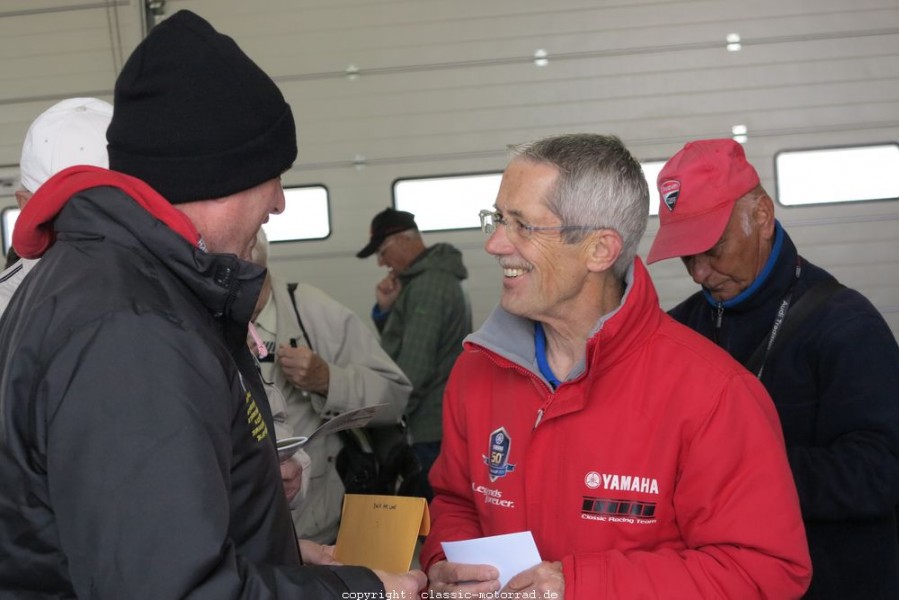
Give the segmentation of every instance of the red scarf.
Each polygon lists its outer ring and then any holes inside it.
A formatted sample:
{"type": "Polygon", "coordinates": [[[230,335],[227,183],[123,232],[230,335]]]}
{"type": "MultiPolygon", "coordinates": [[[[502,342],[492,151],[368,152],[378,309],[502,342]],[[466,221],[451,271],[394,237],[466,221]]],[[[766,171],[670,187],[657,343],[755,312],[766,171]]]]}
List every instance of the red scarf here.
{"type": "Polygon", "coordinates": [[[18,254],[25,258],[39,258],[56,240],[52,222],[71,197],[84,190],[101,186],[116,187],[124,192],[143,208],[193,245],[197,246],[201,235],[187,216],[176,208],[147,184],[141,180],[122,173],[92,166],[80,165],[64,169],[52,177],[38,189],[23,209],[17,220],[13,234],[13,246],[18,254]]]}

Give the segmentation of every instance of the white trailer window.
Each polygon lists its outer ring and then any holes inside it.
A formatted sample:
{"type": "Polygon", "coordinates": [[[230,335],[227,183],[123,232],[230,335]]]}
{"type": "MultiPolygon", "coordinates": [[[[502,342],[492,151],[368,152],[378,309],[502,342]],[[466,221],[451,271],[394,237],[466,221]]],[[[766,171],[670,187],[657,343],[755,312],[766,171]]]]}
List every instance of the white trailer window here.
{"type": "Polygon", "coordinates": [[[270,215],[269,220],[263,227],[269,242],[276,242],[326,239],[331,233],[328,190],[323,185],[285,188],[285,211],[277,215],[270,215]]]}
{"type": "Polygon", "coordinates": [[[439,176],[415,179],[401,179],[394,182],[393,187],[394,207],[398,210],[406,211],[415,215],[415,221],[421,231],[471,229],[480,228],[479,211],[494,206],[501,178],[501,173],[481,173],[455,176],[439,176]]]}
{"type": "Polygon", "coordinates": [[[13,230],[21,209],[15,207],[4,208],[2,212],[2,220],[0,220],[0,227],[2,227],[3,251],[3,255],[5,256],[11,246],[13,230]]]}
{"type": "Polygon", "coordinates": [[[660,201],[656,182],[659,173],[667,161],[647,161],[641,163],[645,178],[649,188],[649,215],[658,215],[660,201]]]}
{"type": "Polygon", "coordinates": [[[777,154],[775,160],[778,202],[787,206],[889,199],[899,198],[899,144],[883,144],[863,146],[784,151],[777,154]]]}
{"type": "MultiPolygon", "coordinates": [[[[469,175],[400,179],[394,182],[393,189],[394,205],[396,209],[412,213],[421,231],[436,231],[480,228],[479,211],[493,206],[501,180],[502,173],[482,173],[469,175]]],[[[649,161],[642,164],[650,192],[650,215],[658,214],[658,193],[656,187],[656,177],[666,161],[649,161]]]]}
{"type": "MultiPolygon", "coordinates": [[[[285,211],[277,215],[270,215],[269,222],[262,226],[270,242],[276,242],[326,239],[331,234],[328,192],[327,188],[317,185],[303,187],[285,188],[285,211]]],[[[7,208],[2,211],[3,252],[4,256],[11,245],[12,235],[16,220],[20,212],[19,208],[7,208]]]]}

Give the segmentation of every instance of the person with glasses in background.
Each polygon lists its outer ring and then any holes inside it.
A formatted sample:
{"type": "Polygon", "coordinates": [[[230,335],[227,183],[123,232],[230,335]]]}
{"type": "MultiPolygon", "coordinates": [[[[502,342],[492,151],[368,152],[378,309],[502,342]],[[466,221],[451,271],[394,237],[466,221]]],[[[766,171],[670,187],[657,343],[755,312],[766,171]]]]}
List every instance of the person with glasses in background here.
{"type": "Polygon", "coordinates": [[[578,133],[547,138],[517,147],[503,175],[494,209],[480,212],[488,253],[496,257],[502,272],[501,301],[479,330],[470,335],[449,379],[444,400],[444,445],[432,471],[431,531],[419,555],[434,594],[476,595],[501,590],[497,565],[447,562],[441,542],[531,531],[542,562],[512,574],[501,591],[527,597],[590,600],[601,598],[798,598],[810,580],[810,563],[798,503],[774,406],[761,384],[719,348],[664,314],[646,269],[636,253],[648,219],[648,187],[639,163],[616,137],[578,133]]]}
{"type": "Polygon", "coordinates": [[[807,598],[899,598],[899,545],[896,512],[899,494],[899,347],[887,323],[865,296],[838,283],[831,274],[802,257],[787,231],[775,217],[774,205],[740,144],[728,138],[689,142],[665,164],[658,177],[660,228],[648,256],[648,262],[680,257],[690,276],[702,288],[670,311],[671,316],[713,341],[755,374],[770,394],[778,411],[805,522],[814,572],[807,598]]]}
{"type": "Polygon", "coordinates": [[[427,479],[429,471],[440,450],[442,437],[441,419],[443,394],[450,371],[462,348],[462,339],[473,330],[470,303],[463,282],[468,276],[460,251],[445,242],[426,247],[411,213],[388,208],[375,216],[371,224],[369,243],[356,256],[363,259],[376,253],[379,266],[387,267],[388,273],[376,286],[376,302],[371,316],[380,334],[381,346],[411,381],[413,387],[405,413],[414,451],[422,467],[420,495],[430,501],[433,493],[427,479]]]}

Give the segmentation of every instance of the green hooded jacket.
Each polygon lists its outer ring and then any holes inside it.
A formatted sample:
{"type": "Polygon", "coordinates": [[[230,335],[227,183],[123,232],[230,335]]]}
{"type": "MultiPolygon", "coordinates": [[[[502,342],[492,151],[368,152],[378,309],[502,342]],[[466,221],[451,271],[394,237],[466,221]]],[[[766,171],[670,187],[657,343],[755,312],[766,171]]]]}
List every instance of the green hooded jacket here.
{"type": "Polygon", "coordinates": [[[468,274],[459,250],[448,244],[440,243],[427,248],[406,270],[398,275],[402,289],[391,310],[380,318],[375,315],[375,322],[381,334],[381,345],[411,381],[413,389],[406,411],[407,420],[414,442],[431,442],[441,440],[442,400],[445,386],[454,363],[462,349],[462,339],[472,331],[471,311],[467,293],[461,284],[468,274]]]}

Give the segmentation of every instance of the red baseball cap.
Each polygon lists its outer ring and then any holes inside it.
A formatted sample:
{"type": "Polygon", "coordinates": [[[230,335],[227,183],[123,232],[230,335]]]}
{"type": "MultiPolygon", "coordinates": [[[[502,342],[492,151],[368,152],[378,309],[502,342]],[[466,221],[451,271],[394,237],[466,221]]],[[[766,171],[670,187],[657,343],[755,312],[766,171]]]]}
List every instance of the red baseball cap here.
{"type": "Polygon", "coordinates": [[[647,257],[647,264],[670,258],[699,254],[712,248],[720,238],[729,220],[735,202],[759,185],[760,180],[755,169],[746,159],[742,145],[731,139],[714,139],[689,142],[664,165],[657,178],[660,199],[659,212],[660,227],[647,257]]]}

